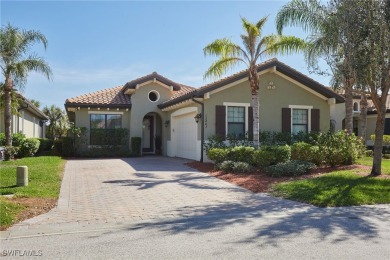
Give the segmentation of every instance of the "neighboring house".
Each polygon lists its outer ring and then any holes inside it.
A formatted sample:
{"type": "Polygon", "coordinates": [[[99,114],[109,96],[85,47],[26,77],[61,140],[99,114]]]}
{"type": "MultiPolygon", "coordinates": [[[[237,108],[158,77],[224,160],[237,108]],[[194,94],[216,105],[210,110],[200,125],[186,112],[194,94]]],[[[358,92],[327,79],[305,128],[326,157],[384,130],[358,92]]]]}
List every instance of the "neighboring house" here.
{"type": "MultiPolygon", "coordinates": [[[[248,134],[250,138],[253,132],[251,98],[251,93],[246,70],[197,89],[174,82],[156,73],[156,72],[129,82],[124,85],[67,99],[65,103],[65,107],[71,121],[75,122],[76,127],[97,128],[127,128],[130,132],[130,137],[141,137],[143,153],[156,153],[154,141],[156,136],[161,137],[162,143],[162,154],[174,157],[180,157],[199,160],[201,156],[202,122],[205,140],[214,135],[241,134],[248,134]]],[[[260,78],[259,98],[260,102],[260,131],[274,131],[290,133],[328,131],[331,125],[337,130],[342,128],[342,118],[340,114],[344,107],[344,98],[331,90],[276,59],[272,59],[258,65],[258,71],[260,78]]],[[[90,130],[87,143],[82,149],[86,149],[94,145],[90,130]]]]}
{"type": "MultiPolygon", "coordinates": [[[[45,138],[45,130],[46,132],[45,122],[48,121],[48,117],[27,99],[21,95],[17,94],[20,100],[20,105],[18,111],[19,115],[16,114],[12,115],[12,119],[11,128],[12,133],[21,133],[25,134],[29,138],[45,138]]],[[[0,111],[0,132],[5,132],[4,125],[4,111],[0,111]]]]}

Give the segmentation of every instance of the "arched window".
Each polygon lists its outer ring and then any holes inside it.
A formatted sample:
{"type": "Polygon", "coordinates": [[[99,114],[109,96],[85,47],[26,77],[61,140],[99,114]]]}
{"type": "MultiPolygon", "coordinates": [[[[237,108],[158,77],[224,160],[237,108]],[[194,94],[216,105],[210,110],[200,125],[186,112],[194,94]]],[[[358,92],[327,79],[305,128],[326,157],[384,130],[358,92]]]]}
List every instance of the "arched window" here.
{"type": "Polygon", "coordinates": [[[359,111],[358,103],[356,102],[354,102],[353,107],[354,112],[355,111],[359,111]]]}

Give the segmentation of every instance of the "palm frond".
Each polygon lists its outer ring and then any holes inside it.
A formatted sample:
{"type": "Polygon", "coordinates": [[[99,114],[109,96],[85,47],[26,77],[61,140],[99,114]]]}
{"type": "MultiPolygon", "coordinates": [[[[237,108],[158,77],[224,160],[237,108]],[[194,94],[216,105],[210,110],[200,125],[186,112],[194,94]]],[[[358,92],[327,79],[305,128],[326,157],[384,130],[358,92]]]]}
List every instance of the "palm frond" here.
{"type": "Polygon", "coordinates": [[[305,41],[297,37],[293,36],[283,36],[281,35],[277,36],[273,36],[271,35],[266,43],[266,47],[265,49],[260,55],[263,53],[268,55],[283,54],[281,55],[288,54],[303,51],[307,48],[307,45],[305,41]]]}
{"type": "Polygon", "coordinates": [[[204,79],[210,78],[217,79],[222,77],[228,70],[233,68],[234,66],[238,65],[239,62],[243,62],[247,65],[246,61],[241,58],[235,57],[221,57],[221,58],[213,63],[212,64],[208,69],[204,75],[204,79]]]}
{"type": "Polygon", "coordinates": [[[240,55],[242,55],[242,51],[241,47],[232,42],[230,39],[226,38],[221,38],[223,39],[218,39],[207,45],[203,50],[205,56],[212,55],[210,56],[224,57],[240,55]]]}
{"type": "Polygon", "coordinates": [[[317,0],[312,0],[308,1],[302,0],[293,0],[282,7],[278,13],[276,17],[276,25],[278,34],[282,33],[284,27],[289,26],[301,26],[305,32],[311,31],[315,31],[319,29],[326,16],[325,7],[317,0]]]}

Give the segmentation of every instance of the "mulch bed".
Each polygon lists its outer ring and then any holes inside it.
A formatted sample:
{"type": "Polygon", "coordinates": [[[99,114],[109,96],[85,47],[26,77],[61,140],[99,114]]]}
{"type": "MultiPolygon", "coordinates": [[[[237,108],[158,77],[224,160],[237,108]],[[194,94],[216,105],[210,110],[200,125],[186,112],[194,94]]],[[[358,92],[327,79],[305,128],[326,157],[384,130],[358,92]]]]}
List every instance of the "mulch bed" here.
{"type": "MultiPolygon", "coordinates": [[[[319,167],[314,170],[309,174],[297,177],[271,177],[260,171],[256,171],[247,173],[225,173],[214,169],[214,164],[212,163],[191,162],[186,164],[188,166],[202,172],[207,173],[219,179],[235,184],[251,191],[255,193],[266,192],[270,192],[272,189],[272,185],[278,183],[293,180],[303,179],[314,178],[333,171],[346,170],[357,170],[353,172],[362,176],[368,176],[370,172],[370,167],[361,165],[354,165],[333,167],[319,167]]],[[[390,175],[384,175],[379,178],[390,178],[390,175]]]]}

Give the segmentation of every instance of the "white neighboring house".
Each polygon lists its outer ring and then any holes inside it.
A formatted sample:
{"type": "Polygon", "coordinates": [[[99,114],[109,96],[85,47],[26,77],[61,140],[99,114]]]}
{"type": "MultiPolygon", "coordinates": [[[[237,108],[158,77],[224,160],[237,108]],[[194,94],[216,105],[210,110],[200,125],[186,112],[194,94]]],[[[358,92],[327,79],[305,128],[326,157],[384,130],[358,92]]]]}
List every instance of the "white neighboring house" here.
{"type": "MultiPolygon", "coordinates": [[[[12,115],[11,129],[12,133],[23,133],[28,138],[45,138],[46,126],[45,122],[48,122],[48,117],[27,99],[20,94],[21,103],[18,109],[19,115],[16,114],[12,115]]],[[[1,111],[0,116],[0,132],[5,132],[4,115],[4,111],[1,111]]]]}

